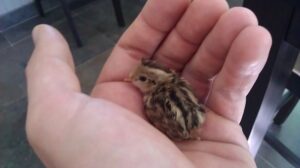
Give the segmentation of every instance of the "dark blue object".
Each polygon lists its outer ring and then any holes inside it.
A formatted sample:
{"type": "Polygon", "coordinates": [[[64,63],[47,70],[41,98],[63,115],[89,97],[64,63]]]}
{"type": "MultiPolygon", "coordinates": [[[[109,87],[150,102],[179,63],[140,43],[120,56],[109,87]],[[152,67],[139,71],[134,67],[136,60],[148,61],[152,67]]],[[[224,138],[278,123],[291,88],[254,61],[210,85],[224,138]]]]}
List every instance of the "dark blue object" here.
{"type": "MultiPolygon", "coordinates": [[[[67,0],[59,0],[60,3],[65,15],[67,19],[67,21],[72,32],[74,38],[78,47],[81,47],[82,45],[82,41],[80,37],[77,29],[73,19],[71,15],[71,10],[70,12],[69,4],[65,1],[67,0]]],[[[120,0],[112,0],[113,5],[115,12],[117,21],[119,26],[121,27],[125,26],[125,23],[122,11],[121,4],[120,0]]],[[[40,16],[44,17],[45,15],[45,13],[42,7],[41,0],[34,0],[36,7],[40,15],[40,16]]]]}

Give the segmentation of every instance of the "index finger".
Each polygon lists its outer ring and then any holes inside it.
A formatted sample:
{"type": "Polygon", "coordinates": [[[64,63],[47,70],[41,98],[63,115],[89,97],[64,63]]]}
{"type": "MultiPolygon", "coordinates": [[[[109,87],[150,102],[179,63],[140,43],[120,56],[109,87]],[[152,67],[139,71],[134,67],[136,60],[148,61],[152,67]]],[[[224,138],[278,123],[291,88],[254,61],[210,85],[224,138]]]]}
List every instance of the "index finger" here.
{"type": "Polygon", "coordinates": [[[111,81],[119,81],[125,78],[131,70],[133,66],[137,64],[140,59],[144,57],[151,57],[163,40],[181,17],[184,12],[188,6],[191,0],[152,0],[147,2],[144,8],[133,23],[127,30],[116,45],[111,55],[105,65],[101,73],[97,83],[111,81]]]}

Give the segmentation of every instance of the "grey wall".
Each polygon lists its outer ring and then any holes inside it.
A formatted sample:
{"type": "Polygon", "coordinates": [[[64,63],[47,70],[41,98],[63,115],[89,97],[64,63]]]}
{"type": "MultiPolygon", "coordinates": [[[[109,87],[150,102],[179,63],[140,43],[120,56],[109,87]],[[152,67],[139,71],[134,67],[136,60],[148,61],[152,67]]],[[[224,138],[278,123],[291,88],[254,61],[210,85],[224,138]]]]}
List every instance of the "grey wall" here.
{"type": "Polygon", "coordinates": [[[0,0],[0,16],[7,13],[17,9],[27,4],[28,4],[34,0],[0,0]]]}

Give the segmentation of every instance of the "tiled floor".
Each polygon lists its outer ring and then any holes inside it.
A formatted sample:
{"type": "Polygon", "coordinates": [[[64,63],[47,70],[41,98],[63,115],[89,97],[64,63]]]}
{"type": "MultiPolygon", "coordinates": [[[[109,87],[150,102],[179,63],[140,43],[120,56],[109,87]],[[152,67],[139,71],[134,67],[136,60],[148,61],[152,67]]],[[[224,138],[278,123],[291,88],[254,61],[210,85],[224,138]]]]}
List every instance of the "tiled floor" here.
{"type": "MultiPolygon", "coordinates": [[[[24,69],[33,49],[33,43],[30,34],[34,25],[41,23],[47,23],[53,25],[61,31],[67,39],[70,44],[77,68],[76,71],[80,79],[84,92],[89,93],[97,74],[100,70],[111,49],[121,34],[125,29],[117,26],[110,0],[98,0],[73,11],[73,16],[84,44],[83,48],[77,48],[73,40],[63,15],[62,11],[58,8],[47,14],[47,18],[33,18],[16,26],[12,27],[4,32],[0,33],[0,127],[0,168],[13,168],[22,167],[39,168],[43,167],[27,143],[24,128],[27,101],[26,96],[26,87],[24,73],[24,69]]],[[[293,167],[265,142],[262,146],[256,159],[257,164],[259,168],[280,168],[293,167]]],[[[123,5],[124,14],[128,25],[135,17],[142,6],[141,0],[127,0],[123,5]]],[[[241,5],[241,0],[229,0],[231,6],[237,6],[241,5]]]]}

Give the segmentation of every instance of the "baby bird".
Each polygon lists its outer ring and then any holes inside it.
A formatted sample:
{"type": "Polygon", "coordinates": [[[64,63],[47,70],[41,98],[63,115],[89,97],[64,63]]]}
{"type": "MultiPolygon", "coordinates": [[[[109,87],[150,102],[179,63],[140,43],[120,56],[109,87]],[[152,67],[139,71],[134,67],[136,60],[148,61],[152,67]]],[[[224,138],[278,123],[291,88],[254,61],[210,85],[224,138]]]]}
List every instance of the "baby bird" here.
{"type": "Polygon", "coordinates": [[[149,59],[142,59],[140,65],[138,65],[134,71],[130,73],[129,80],[142,92],[144,96],[143,98],[146,115],[151,123],[162,132],[167,135],[170,139],[178,141],[193,139],[200,139],[195,130],[200,127],[204,120],[205,109],[204,105],[198,103],[197,99],[193,93],[191,88],[187,82],[181,78],[173,71],[149,59]]]}

